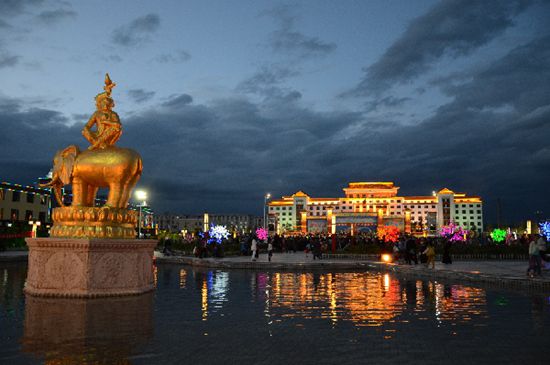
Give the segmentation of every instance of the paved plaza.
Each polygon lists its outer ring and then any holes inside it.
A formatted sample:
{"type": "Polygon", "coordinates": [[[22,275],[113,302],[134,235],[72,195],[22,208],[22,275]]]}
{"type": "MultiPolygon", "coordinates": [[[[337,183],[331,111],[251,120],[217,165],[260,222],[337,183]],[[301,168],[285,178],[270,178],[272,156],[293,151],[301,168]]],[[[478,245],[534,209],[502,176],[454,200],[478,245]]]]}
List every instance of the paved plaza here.
{"type": "Polygon", "coordinates": [[[256,261],[252,261],[250,256],[242,256],[219,258],[205,258],[201,259],[187,256],[167,256],[157,252],[156,259],[159,263],[165,262],[180,263],[196,266],[232,269],[264,269],[287,270],[364,270],[368,269],[372,270],[391,271],[406,275],[422,277],[423,278],[461,280],[467,282],[479,282],[502,286],[550,291],[550,271],[544,269],[542,277],[529,278],[526,274],[528,263],[523,261],[456,261],[452,264],[448,265],[437,262],[434,269],[428,268],[424,265],[389,264],[374,260],[360,259],[340,259],[330,258],[319,260],[314,260],[311,254],[307,255],[303,252],[289,253],[275,253],[270,263],[266,253],[261,254],[256,261]]]}

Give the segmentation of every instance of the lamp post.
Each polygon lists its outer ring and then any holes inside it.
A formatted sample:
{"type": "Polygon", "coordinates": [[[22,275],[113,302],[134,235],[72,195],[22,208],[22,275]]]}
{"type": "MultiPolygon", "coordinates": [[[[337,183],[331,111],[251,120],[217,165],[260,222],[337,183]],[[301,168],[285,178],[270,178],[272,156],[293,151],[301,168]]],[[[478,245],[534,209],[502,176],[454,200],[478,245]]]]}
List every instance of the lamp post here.
{"type": "Polygon", "coordinates": [[[267,193],[264,197],[263,215],[263,225],[264,231],[266,228],[266,218],[267,200],[271,198],[271,194],[269,193],[267,193]]]}
{"type": "Polygon", "coordinates": [[[141,229],[142,223],[141,225],[142,219],[142,209],[145,205],[146,207],[147,192],[142,190],[137,190],[135,193],[136,199],[142,203],[138,204],[139,208],[139,212],[138,231],[138,238],[141,238],[141,229]]]}

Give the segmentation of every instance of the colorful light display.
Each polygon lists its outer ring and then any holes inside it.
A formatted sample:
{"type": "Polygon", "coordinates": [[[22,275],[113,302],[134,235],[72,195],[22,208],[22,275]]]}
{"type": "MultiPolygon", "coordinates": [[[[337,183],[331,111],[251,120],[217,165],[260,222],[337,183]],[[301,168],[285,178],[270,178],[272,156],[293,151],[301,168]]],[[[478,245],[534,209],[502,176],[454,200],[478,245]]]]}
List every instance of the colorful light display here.
{"type": "Polygon", "coordinates": [[[377,234],[378,238],[386,242],[391,242],[393,243],[398,241],[400,232],[398,227],[391,225],[387,225],[389,226],[382,226],[378,227],[377,232],[377,234]]]}
{"type": "Polygon", "coordinates": [[[490,234],[493,241],[498,243],[503,242],[506,238],[506,230],[502,229],[496,228],[490,234]]]}
{"type": "Polygon", "coordinates": [[[452,222],[450,222],[450,224],[446,226],[442,226],[440,232],[441,236],[446,238],[451,241],[455,242],[456,241],[463,241],[465,240],[468,233],[468,231],[459,226],[452,222]]]}
{"type": "Polygon", "coordinates": [[[537,225],[539,225],[540,234],[544,236],[547,241],[550,241],[550,221],[543,221],[545,222],[541,222],[537,225]]]}
{"type": "Polygon", "coordinates": [[[262,228],[258,228],[256,231],[256,236],[261,240],[266,240],[268,236],[268,233],[266,229],[262,228]]]}
{"type": "Polygon", "coordinates": [[[221,225],[211,225],[211,226],[208,233],[209,237],[210,237],[208,241],[210,243],[216,242],[217,244],[221,244],[223,240],[228,238],[230,234],[226,227],[221,225]]]}

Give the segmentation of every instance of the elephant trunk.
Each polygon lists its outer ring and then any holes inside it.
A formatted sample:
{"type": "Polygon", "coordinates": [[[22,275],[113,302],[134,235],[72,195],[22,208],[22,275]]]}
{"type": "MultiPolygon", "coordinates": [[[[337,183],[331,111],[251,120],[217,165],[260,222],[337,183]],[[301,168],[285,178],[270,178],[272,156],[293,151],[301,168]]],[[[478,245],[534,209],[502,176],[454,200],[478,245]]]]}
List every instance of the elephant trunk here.
{"type": "Polygon", "coordinates": [[[45,184],[39,184],[40,187],[49,188],[53,189],[54,195],[59,205],[63,207],[65,206],[63,202],[61,190],[63,184],[59,179],[58,177],[54,177],[51,181],[45,184]]]}

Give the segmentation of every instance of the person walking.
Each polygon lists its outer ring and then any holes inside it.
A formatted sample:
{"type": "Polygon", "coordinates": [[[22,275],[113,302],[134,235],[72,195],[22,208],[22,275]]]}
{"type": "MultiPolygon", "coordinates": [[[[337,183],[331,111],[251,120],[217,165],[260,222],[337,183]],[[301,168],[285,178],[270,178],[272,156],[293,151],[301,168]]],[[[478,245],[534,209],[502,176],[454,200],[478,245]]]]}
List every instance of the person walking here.
{"type": "Polygon", "coordinates": [[[429,267],[431,263],[431,268],[434,269],[435,269],[435,250],[433,245],[430,241],[423,253],[426,257],[426,266],[429,267]]]}
{"type": "MultiPolygon", "coordinates": [[[[546,270],[547,266],[547,261],[546,257],[547,247],[546,241],[543,235],[539,233],[537,243],[537,247],[539,251],[539,255],[540,259],[539,264],[540,269],[545,268],[546,270]]],[[[542,275],[542,270],[541,273],[542,275]]]]}
{"type": "Polygon", "coordinates": [[[257,242],[255,237],[252,238],[251,247],[252,255],[251,259],[252,261],[256,261],[258,255],[257,254],[258,247],[257,242]]]}
{"type": "Polygon", "coordinates": [[[442,259],[442,263],[447,264],[452,264],[452,260],[450,250],[451,252],[451,242],[447,239],[446,238],[444,245],[442,259]]]}
{"type": "Polygon", "coordinates": [[[536,275],[540,275],[540,255],[537,243],[534,236],[533,236],[530,241],[529,246],[529,266],[527,270],[527,275],[532,277],[536,275]]]}
{"type": "Polygon", "coordinates": [[[270,263],[272,258],[273,252],[273,246],[271,242],[269,241],[267,248],[268,254],[268,260],[270,263]]]}

